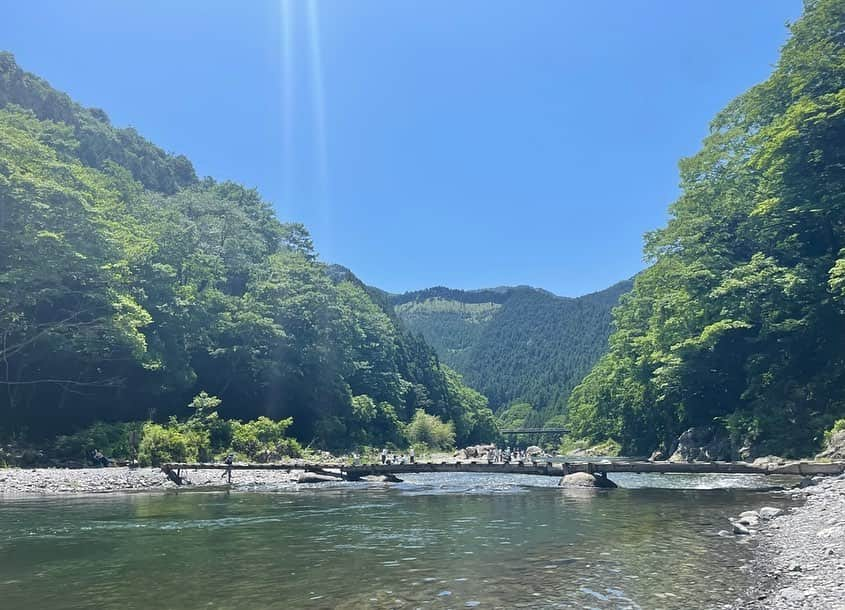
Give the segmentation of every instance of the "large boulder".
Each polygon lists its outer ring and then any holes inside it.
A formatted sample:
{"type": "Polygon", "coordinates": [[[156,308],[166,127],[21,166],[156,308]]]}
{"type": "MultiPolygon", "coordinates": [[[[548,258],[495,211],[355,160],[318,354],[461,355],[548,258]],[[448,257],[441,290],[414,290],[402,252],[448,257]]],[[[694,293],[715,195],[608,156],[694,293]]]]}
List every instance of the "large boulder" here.
{"type": "Polygon", "coordinates": [[[691,427],[682,433],[678,439],[676,451],[669,457],[669,462],[715,461],[732,459],[732,449],[730,441],[720,429],[710,426],[691,427]]]}
{"type": "Polygon", "coordinates": [[[538,446],[533,446],[533,445],[526,448],[525,452],[527,456],[543,455],[543,450],[538,446]]]}
{"type": "Polygon", "coordinates": [[[785,464],[787,463],[787,459],[779,456],[771,455],[761,456],[756,458],[751,462],[755,466],[776,466],[785,464]]]}
{"type": "Polygon", "coordinates": [[[816,456],[817,458],[838,460],[839,459],[845,459],[845,430],[839,430],[831,435],[824,450],[816,456]]]}
{"type": "Polygon", "coordinates": [[[485,458],[489,452],[495,449],[495,445],[487,445],[479,444],[481,445],[469,446],[456,452],[455,457],[459,459],[481,458],[485,458]]]}
{"type": "Polygon", "coordinates": [[[593,488],[616,488],[617,485],[605,477],[597,477],[591,474],[583,472],[568,474],[561,478],[558,486],[562,487],[593,488]]]}
{"type": "Polygon", "coordinates": [[[329,482],[335,482],[341,480],[339,476],[334,476],[304,471],[297,474],[295,478],[295,482],[301,484],[307,484],[329,482]]]}

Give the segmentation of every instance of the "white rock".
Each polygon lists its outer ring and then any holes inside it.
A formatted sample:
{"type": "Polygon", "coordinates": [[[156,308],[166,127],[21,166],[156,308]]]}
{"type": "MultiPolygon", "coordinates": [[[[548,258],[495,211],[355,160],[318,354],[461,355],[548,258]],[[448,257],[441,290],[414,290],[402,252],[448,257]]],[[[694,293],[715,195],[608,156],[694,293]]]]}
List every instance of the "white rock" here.
{"type": "Polygon", "coordinates": [[[768,520],[773,518],[777,516],[782,512],[781,509],[766,506],[761,508],[758,512],[761,519],[768,520]]]}
{"type": "Polygon", "coordinates": [[[748,535],[751,533],[749,529],[740,523],[736,522],[732,524],[733,528],[733,533],[739,535],[748,535]]]}
{"type": "Polygon", "coordinates": [[[817,532],[817,536],[821,538],[836,538],[840,539],[845,538],[845,526],[835,526],[822,529],[817,532]]]}
{"type": "Polygon", "coordinates": [[[787,587],[780,590],[777,596],[787,601],[794,602],[801,601],[805,598],[805,593],[799,589],[792,587],[787,587]]]}
{"type": "Polygon", "coordinates": [[[745,511],[740,514],[737,522],[743,525],[752,527],[756,527],[759,523],[759,512],[752,510],[748,510],[750,511],[745,511]]]}

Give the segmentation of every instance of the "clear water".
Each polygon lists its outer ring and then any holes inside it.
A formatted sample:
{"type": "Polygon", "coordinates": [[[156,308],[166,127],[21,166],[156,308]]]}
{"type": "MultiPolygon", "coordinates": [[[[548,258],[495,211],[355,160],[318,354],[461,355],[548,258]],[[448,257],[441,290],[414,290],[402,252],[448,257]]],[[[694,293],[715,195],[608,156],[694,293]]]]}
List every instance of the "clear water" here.
{"type": "Polygon", "coordinates": [[[749,560],[753,547],[717,533],[728,526],[727,518],[749,508],[785,503],[784,495],[750,489],[724,489],[726,485],[752,486],[772,483],[757,477],[617,475],[613,479],[627,488],[612,490],[563,490],[553,486],[557,481],[536,476],[470,475],[418,475],[401,484],[340,484],[249,492],[191,492],[36,498],[0,498],[0,608],[71,608],[470,608],[712,608],[728,602],[747,585],[742,566],[749,560]]]}

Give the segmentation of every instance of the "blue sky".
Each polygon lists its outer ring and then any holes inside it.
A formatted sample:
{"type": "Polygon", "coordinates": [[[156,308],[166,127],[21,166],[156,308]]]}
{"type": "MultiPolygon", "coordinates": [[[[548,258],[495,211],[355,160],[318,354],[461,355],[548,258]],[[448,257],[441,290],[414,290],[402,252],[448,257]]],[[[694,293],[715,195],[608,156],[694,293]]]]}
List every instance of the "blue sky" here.
{"type": "Polygon", "coordinates": [[[665,223],[667,206],[678,195],[677,159],[696,152],[710,119],[725,103],[768,75],[788,34],[784,24],[801,16],[800,0],[659,0],[578,2],[559,0],[339,0],[282,2],[150,1],[43,1],[5,2],[0,28],[0,48],[13,52],[24,69],[37,73],[84,104],[105,109],[116,125],[131,125],[162,148],[189,156],[199,173],[256,187],[284,219],[306,223],[324,260],[348,266],[366,282],[394,292],[437,285],[465,288],[527,283],[570,297],[600,289],[640,271],[642,234],[665,223]]]}

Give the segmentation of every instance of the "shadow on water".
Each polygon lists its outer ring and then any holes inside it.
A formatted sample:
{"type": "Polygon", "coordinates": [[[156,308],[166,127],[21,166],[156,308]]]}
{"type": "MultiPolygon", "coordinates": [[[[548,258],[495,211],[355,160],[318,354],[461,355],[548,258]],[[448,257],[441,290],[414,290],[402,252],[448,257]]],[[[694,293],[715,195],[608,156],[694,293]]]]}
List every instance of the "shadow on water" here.
{"type": "MultiPolygon", "coordinates": [[[[371,484],[331,485],[267,493],[214,492],[0,500],[0,595],[4,608],[75,608],[98,607],[149,608],[438,608],[461,607],[500,608],[647,608],[710,607],[730,599],[747,584],[742,568],[750,556],[750,547],[718,533],[728,525],[727,518],[751,507],[784,503],[784,496],[747,489],[673,489],[639,485],[648,482],[631,477],[626,488],[611,490],[559,489],[552,478],[469,475],[421,475],[396,485],[371,484]]],[[[675,481],[671,484],[724,486],[725,481],[675,481]]]]}

